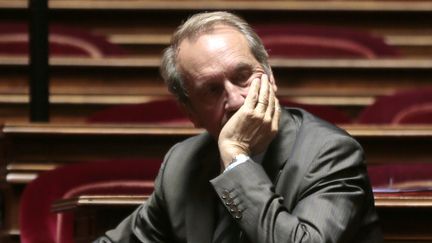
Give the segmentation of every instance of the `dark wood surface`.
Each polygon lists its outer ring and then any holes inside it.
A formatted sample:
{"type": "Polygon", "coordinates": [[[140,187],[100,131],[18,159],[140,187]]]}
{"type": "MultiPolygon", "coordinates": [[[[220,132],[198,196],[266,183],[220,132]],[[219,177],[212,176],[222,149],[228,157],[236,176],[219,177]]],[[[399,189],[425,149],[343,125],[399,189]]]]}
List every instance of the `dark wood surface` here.
{"type": "MultiPolygon", "coordinates": [[[[432,192],[403,193],[375,193],[375,203],[377,208],[385,238],[385,242],[428,242],[432,241],[432,232],[430,229],[432,222],[432,192]]],[[[52,208],[54,212],[63,213],[72,213],[68,210],[74,210],[73,213],[77,217],[75,222],[88,227],[80,227],[76,234],[76,238],[78,242],[87,242],[93,240],[107,230],[114,227],[135,208],[147,199],[146,195],[139,196],[123,195],[82,195],[77,197],[60,200],[53,204],[52,208]],[[106,215],[114,215],[118,221],[111,221],[107,224],[106,215]]]]}
{"type": "MultiPolygon", "coordinates": [[[[190,127],[150,125],[131,125],[125,124],[121,125],[95,124],[46,124],[24,123],[6,123],[2,128],[3,154],[2,165],[4,179],[11,183],[28,183],[39,171],[48,170],[58,165],[80,161],[90,161],[119,158],[128,159],[151,158],[162,158],[169,148],[175,143],[204,131],[190,127]]],[[[352,125],[343,127],[362,144],[366,152],[368,164],[398,163],[431,162],[431,157],[429,150],[432,139],[432,126],[376,126],[352,125]]]]}

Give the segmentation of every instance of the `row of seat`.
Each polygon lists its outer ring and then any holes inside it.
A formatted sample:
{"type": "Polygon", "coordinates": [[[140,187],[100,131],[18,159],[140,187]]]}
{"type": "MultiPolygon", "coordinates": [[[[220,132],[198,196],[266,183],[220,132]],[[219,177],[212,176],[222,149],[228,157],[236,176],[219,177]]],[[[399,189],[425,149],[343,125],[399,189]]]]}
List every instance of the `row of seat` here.
{"type": "MultiPolygon", "coordinates": [[[[273,25],[256,25],[257,31],[262,37],[272,57],[307,58],[364,58],[368,59],[375,58],[399,57],[398,50],[386,44],[381,38],[358,31],[344,28],[297,25],[273,25]],[[288,44],[292,48],[285,48],[288,44]]],[[[85,56],[96,59],[109,56],[127,56],[128,54],[118,46],[110,43],[100,36],[93,35],[84,31],[55,24],[51,26],[51,38],[52,44],[51,49],[53,56],[61,55],[68,56],[85,56]]],[[[0,29],[3,34],[0,43],[0,51],[11,54],[25,54],[27,50],[26,27],[24,23],[2,23],[0,29]]],[[[10,84],[6,81],[5,92],[14,92],[11,97],[5,93],[3,99],[7,101],[2,106],[11,107],[18,107],[17,110],[2,111],[9,114],[21,114],[26,111],[19,104],[27,102],[19,94],[22,90],[24,84],[10,84]],[[17,103],[17,98],[22,100],[17,103]],[[15,100],[8,103],[8,100],[15,100]]],[[[60,89],[55,85],[62,81],[57,80],[58,71],[54,71],[53,96],[51,100],[55,105],[71,102],[75,102],[72,97],[66,93],[77,88],[70,84],[60,89]],[[67,97],[55,97],[60,95],[67,97]],[[56,101],[62,99],[64,101],[56,101]]],[[[94,77],[83,77],[79,80],[71,80],[73,76],[69,73],[58,75],[62,77],[67,76],[66,82],[75,82],[79,85],[85,86],[94,93],[88,97],[77,96],[74,100],[92,100],[87,103],[97,103],[94,96],[99,92],[103,93],[108,91],[100,91],[96,88],[89,88],[94,84],[80,84],[88,79],[94,79],[94,77]]],[[[296,96],[296,92],[304,90],[283,88],[284,80],[281,80],[281,90],[283,96],[287,92],[291,96],[296,96]]],[[[117,80],[113,83],[105,83],[107,87],[111,86],[115,87],[107,92],[116,93],[116,89],[123,80],[117,80]]],[[[312,99],[317,98],[317,90],[315,96],[297,97],[297,100],[312,99]]],[[[162,94],[160,90],[151,91],[147,93],[156,92],[155,96],[162,94]]],[[[114,99],[117,97],[107,96],[98,99],[114,99]]],[[[18,78],[10,75],[7,79],[14,80],[18,78]]],[[[363,97],[364,100],[374,96],[376,94],[371,94],[367,97],[363,97]]],[[[54,111],[67,109],[54,107],[54,111]]],[[[332,98],[328,98],[326,102],[332,102],[332,98]]],[[[352,99],[358,102],[359,96],[352,99]]],[[[68,117],[77,117],[75,113],[68,117]]],[[[84,110],[90,106],[86,104],[84,110]]],[[[361,101],[362,104],[370,101],[361,101]]],[[[291,74],[287,74],[288,80],[291,74]]],[[[279,71],[275,70],[276,76],[279,71]]],[[[329,92],[322,90],[318,92],[329,92]]],[[[323,101],[312,101],[316,103],[323,101]]],[[[346,101],[349,105],[351,101],[346,101]]],[[[94,73],[94,71],[89,72],[85,73],[94,73]]]]}
{"type": "MultiPolygon", "coordinates": [[[[269,51],[271,56],[278,57],[317,58],[364,58],[368,59],[379,58],[391,58],[400,56],[397,49],[385,43],[383,39],[377,36],[373,36],[367,33],[340,27],[278,24],[267,26],[263,25],[255,26],[256,31],[269,51]]],[[[82,56],[92,58],[100,58],[108,56],[123,56],[129,53],[119,46],[111,43],[102,36],[95,35],[77,28],[56,24],[50,25],[50,54],[53,56],[82,56]]],[[[0,24],[0,53],[3,55],[24,55],[28,54],[28,27],[26,23],[20,22],[4,22],[0,24]]]]}
{"type": "MultiPolygon", "coordinates": [[[[234,11],[245,17],[250,23],[257,24],[263,23],[268,24],[273,23],[322,24],[328,26],[343,26],[372,33],[379,36],[383,36],[388,43],[401,49],[404,55],[427,56],[431,54],[431,46],[430,36],[427,31],[430,26],[426,20],[431,17],[432,7],[429,1],[331,1],[324,0],[312,1],[231,1],[215,0],[204,2],[199,0],[177,1],[166,1],[162,0],[152,1],[141,0],[135,1],[112,1],[99,0],[63,1],[49,1],[51,9],[50,14],[52,22],[74,25],[108,37],[111,42],[121,45],[135,53],[146,55],[151,52],[158,54],[161,47],[165,46],[169,39],[170,33],[174,30],[175,26],[188,16],[197,11],[223,10],[234,11]],[[262,18],[263,13],[273,18],[262,18]],[[163,21],[153,21],[159,18],[163,21]]],[[[25,20],[27,2],[22,0],[0,2],[0,11],[4,13],[0,19],[9,20],[25,20]]]]}
{"type": "MultiPolygon", "coordinates": [[[[291,107],[299,107],[309,111],[325,120],[333,123],[342,124],[356,123],[361,124],[432,124],[432,89],[422,89],[400,92],[396,93],[392,95],[379,97],[374,103],[364,109],[357,119],[353,120],[348,117],[345,113],[327,106],[313,105],[304,104],[282,99],[280,105],[291,107]]],[[[167,99],[163,100],[158,100],[140,104],[114,106],[92,114],[87,120],[88,122],[99,123],[151,123],[168,124],[191,125],[187,117],[178,105],[173,99],[167,99]]]]}
{"type": "MultiPolygon", "coordinates": [[[[431,10],[422,11],[418,8],[413,14],[405,12],[401,8],[395,12],[369,10],[363,13],[353,9],[340,13],[337,7],[331,12],[316,10],[309,4],[310,9],[294,11],[288,7],[276,9],[239,9],[241,13],[256,26],[273,58],[333,58],[368,59],[385,58],[400,59],[410,52],[409,48],[395,49],[404,45],[388,45],[392,35],[421,37],[428,24],[417,21],[430,15],[431,10]],[[274,24],[275,19],[298,24],[284,25],[274,24]],[[352,28],[330,27],[340,24],[341,17],[345,17],[343,24],[352,28]],[[274,17],[264,21],[261,10],[274,17]],[[367,16],[370,23],[363,26],[362,17],[367,16]],[[299,24],[304,22],[316,23],[312,25],[299,24]],[[394,23],[401,25],[395,30],[394,23]],[[365,32],[372,32],[376,35],[371,36],[365,32]],[[286,48],[287,43],[294,48],[286,48]],[[316,25],[323,22],[326,26],[316,25]]],[[[14,163],[4,165],[6,171],[20,170],[24,176],[38,166],[37,170],[48,170],[43,176],[39,176],[26,189],[21,199],[21,228],[22,242],[72,242],[72,219],[70,215],[64,217],[49,213],[49,207],[57,198],[77,196],[83,193],[98,194],[112,193],[141,194],[149,193],[147,182],[153,180],[161,159],[139,160],[127,159],[81,163],[50,170],[58,165],[46,158],[63,152],[53,149],[48,156],[47,150],[36,151],[43,145],[35,144],[31,147],[24,147],[31,142],[15,138],[7,142],[8,145],[23,142],[18,147],[6,146],[8,160],[14,163]],[[47,161],[56,165],[46,167],[47,161]],[[42,190],[47,197],[39,197],[42,190]],[[25,153],[34,151],[34,157],[25,153]],[[35,211],[35,206],[41,210],[35,211]]],[[[106,9],[92,5],[82,12],[76,7],[66,11],[68,1],[50,1],[54,8],[52,15],[53,19],[63,23],[81,23],[94,33],[101,33],[117,45],[113,45],[102,38],[65,25],[51,25],[52,56],[75,55],[105,61],[105,56],[135,56],[157,57],[169,41],[169,34],[182,18],[199,9],[195,7],[199,1],[169,2],[180,8],[169,12],[163,7],[154,7],[157,1],[147,2],[137,9],[106,9]],[[164,19],[156,24],[154,19],[164,19]],[[63,7],[54,6],[67,2],[63,7]]],[[[431,117],[430,93],[423,91],[404,98],[406,94],[395,97],[396,101],[389,97],[381,98],[357,118],[356,122],[365,124],[422,123],[431,117]]],[[[160,100],[141,104],[118,106],[90,115],[87,121],[91,123],[134,122],[171,123],[190,126],[183,114],[171,100],[160,100]]],[[[379,167],[369,167],[372,181],[378,187],[401,186],[408,178],[398,172],[408,172],[407,166],[387,168],[384,164],[379,167]]],[[[22,55],[26,53],[25,25],[17,23],[5,31],[20,32],[0,40],[0,48],[12,55],[22,55]],[[14,43],[7,43],[8,38],[14,43]]],[[[284,100],[283,105],[303,107],[331,122],[344,123],[352,122],[352,118],[329,107],[310,105],[284,100]]],[[[83,84],[96,79],[85,76],[80,80],[65,78],[65,74],[56,70],[54,74],[70,81],[83,84]]],[[[236,2],[210,1],[202,9],[218,4],[219,8],[228,5],[234,10],[236,2]]],[[[365,148],[370,158],[378,150],[387,151],[384,144],[378,149],[365,143],[365,148]]],[[[421,170],[427,175],[429,170],[421,163],[408,167],[414,171],[421,170]]],[[[335,82],[324,70],[314,82],[328,80],[335,82]]],[[[73,151],[77,142],[73,139],[60,148],[73,151]]],[[[63,162],[78,162],[77,156],[69,151],[68,156],[63,162]]],[[[409,76],[404,82],[411,82],[414,78],[402,71],[390,76],[409,76]]],[[[34,137],[34,141],[45,143],[49,134],[34,137]]],[[[130,148],[124,147],[123,156],[130,156],[137,147],[130,148]]],[[[102,145],[97,151],[108,157],[110,152],[102,145]]],[[[415,51],[414,56],[427,56],[427,50],[415,51]]],[[[430,72],[418,78],[427,84],[430,72]]],[[[418,142],[420,150],[430,140],[418,142]]],[[[390,153],[388,157],[378,156],[379,160],[392,160],[390,153]]],[[[121,88],[122,83],[110,81],[112,85],[121,88]]],[[[344,76],[338,68],[336,71],[343,82],[344,76]]],[[[59,144],[63,141],[60,137],[52,146],[59,144]]],[[[78,64],[68,74],[81,68],[78,64]]],[[[382,84],[376,84],[381,91],[385,89],[382,84]]],[[[297,72],[292,75],[286,75],[287,82],[297,72]]],[[[104,4],[119,4],[116,0],[104,4]]],[[[8,19],[20,19],[18,14],[8,19]]],[[[120,81],[130,76],[122,74],[120,81]]],[[[246,2],[250,6],[255,6],[253,2],[246,2]]],[[[331,7],[333,3],[328,1],[327,7],[331,7]]],[[[20,181],[30,182],[27,177],[20,181]]],[[[86,134],[85,129],[77,133],[86,134]]],[[[8,77],[15,77],[7,71],[8,77]]],[[[271,2],[264,5],[275,6],[271,2]]],[[[155,135],[156,145],[159,138],[155,135]]],[[[127,142],[133,144],[133,138],[127,142]]],[[[304,68],[309,73],[309,66],[304,68]]],[[[108,84],[101,81],[101,86],[108,84]]],[[[392,91],[396,88],[390,84],[392,91]]],[[[143,81],[137,78],[136,83],[143,81]]],[[[94,88],[93,93],[100,91],[94,88]]],[[[162,4],[168,1],[158,1],[162,4]]],[[[110,149],[120,149],[114,146],[110,149]]],[[[126,133],[127,129],[119,132],[126,133]]],[[[10,181],[14,179],[11,174],[10,181]]]]}
{"type": "MultiPolygon", "coordinates": [[[[288,98],[299,103],[328,105],[347,111],[351,117],[356,117],[359,111],[366,106],[371,104],[377,96],[390,94],[400,90],[405,90],[418,88],[423,89],[431,86],[430,81],[432,77],[432,62],[425,60],[329,60],[297,60],[287,59],[279,60],[271,59],[274,74],[279,87],[278,96],[282,99],[288,98]]],[[[158,61],[154,60],[149,64],[146,59],[142,60],[122,59],[105,59],[92,62],[82,59],[54,59],[51,69],[51,95],[52,121],[82,121],[91,113],[108,105],[121,104],[135,104],[162,97],[170,96],[158,73],[158,61]]],[[[3,74],[0,78],[0,112],[4,120],[27,120],[28,86],[27,64],[4,64],[0,68],[3,74]]]]}

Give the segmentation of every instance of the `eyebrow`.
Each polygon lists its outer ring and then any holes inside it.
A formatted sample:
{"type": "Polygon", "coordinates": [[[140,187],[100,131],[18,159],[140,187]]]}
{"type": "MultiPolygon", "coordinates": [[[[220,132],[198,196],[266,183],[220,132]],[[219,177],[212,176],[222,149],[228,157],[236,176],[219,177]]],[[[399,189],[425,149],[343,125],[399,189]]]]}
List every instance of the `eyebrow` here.
{"type": "Polygon", "coordinates": [[[238,63],[234,69],[235,73],[236,72],[244,70],[249,70],[247,69],[251,70],[253,69],[253,65],[249,63],[243,62],[239,63],[238,63]]]}
{"type": "MultiPolygon", "coordinates": [[[[241,62],[237,64],[236,65],[232,70],[228,70],[229,73],[237,73],[246,70],[253,70],[253,65],[250,63],[245,62],[241,62]]],[[[202,77],[199,79],[205,81],[204,84],[199,86],[198,89],[202,89],[204,87],[210,82],[217,78],[217,75],[206,75],[202,77]]]]}

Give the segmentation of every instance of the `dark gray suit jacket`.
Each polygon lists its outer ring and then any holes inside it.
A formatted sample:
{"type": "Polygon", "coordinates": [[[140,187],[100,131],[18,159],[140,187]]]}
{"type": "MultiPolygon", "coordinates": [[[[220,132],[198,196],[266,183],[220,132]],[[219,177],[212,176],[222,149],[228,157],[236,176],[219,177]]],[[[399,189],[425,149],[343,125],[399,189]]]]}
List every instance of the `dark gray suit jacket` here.
{"type": "Polygon", "coordinates": [[[218,200],[225,201],[230,197],[234,206],[230,213],[251,243],[312,242],[383,242],[375,210],[373,196],[366,172],[363,151],[359,144],[345,132],[299,109],[290,109],[282,113],[279,132],[268,148],[261,165],[251,160],[221,174],[217,143],[206,133],[188,139],[174,146],[167,154],[156,181],[155,190],[150,199],[127,218],[116,229],[107,232],[105,237],[98,239],[97,242],[122,242],[210,243],[215,227],[215,206],[218,200]]]}

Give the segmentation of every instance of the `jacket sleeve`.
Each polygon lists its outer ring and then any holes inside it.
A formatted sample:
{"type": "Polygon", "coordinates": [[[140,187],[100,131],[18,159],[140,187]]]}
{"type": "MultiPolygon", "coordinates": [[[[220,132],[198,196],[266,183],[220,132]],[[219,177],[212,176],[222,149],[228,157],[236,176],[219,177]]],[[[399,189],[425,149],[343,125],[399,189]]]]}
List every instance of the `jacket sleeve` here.
{"type": "Polygon", "coordinates": [[[294,163],[308,163],[307,168],[298,188],[288,185],[277,186],[281,191],[275,192],[275,187],[266,174],[262,166],[252,161],[240,165],[222,174],[211,181],[221,200],[225,202],[227,208],[252,243],[311,242],[350,242],[356,231],[365,209],[365,205],[370,206],[366,194],[369,186],[365,172],[363,152],[359,144],[351,138],[342,136],[335,139],[330,139],[316,150],[313,161],[298,161],[294,163]],[[284,190],[296,190],[296,198],[293,208],[288,208],[284,201],[284,190]]]}
{"type": "Polygon", "coordinates": [[[94,243],[149,243],[170,242],[171,231],[169,227],[170,223],[166,212],[164,199],[162,182],[163,174],[167,158],[170,156],[172,149],[167,154],[165,158],[155,182],[155,187],[154,191],[147,201],[140,206],[130,215],[125,219],[114,229],[107,231],[105,235],[95,240],[94,243]]]}

